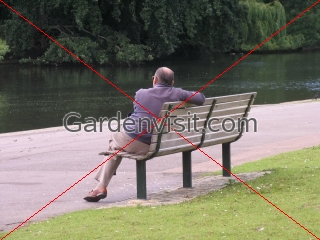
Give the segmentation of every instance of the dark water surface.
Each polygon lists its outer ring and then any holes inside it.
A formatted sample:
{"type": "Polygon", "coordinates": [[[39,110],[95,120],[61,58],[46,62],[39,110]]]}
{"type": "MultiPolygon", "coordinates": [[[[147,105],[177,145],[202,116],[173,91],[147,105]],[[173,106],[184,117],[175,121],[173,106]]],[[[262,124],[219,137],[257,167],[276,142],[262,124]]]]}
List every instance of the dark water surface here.
{"type": "MultiPolygon", "coordinates": [[[[121,111],[123,116],[132,110],[132,102],[119,91],[84,66],[65,67],[59,66],[46,67],[30,66],[15,64],[1,64],[0,69],[0,133],[37,129],[58,126],[62,126],[62,119],[68,112],[79,112],[84,118],[90,116],[94,118],[115,116],[117,111],[121,111]]],[[[251,55],[234,67],[213,83],[206,87],[202,92],[208,97],[249,92],[254,91],[259,92],[254,104],[271,104],[289,101],[311,99],[318,91],[320,94],[320,70],[319,66],[320,52],[312,52],[251,55]]],[[[166,61],[132,67],[121,67],[101,66],[93,67],[132,98],[138,89],[152,87],[152,77],[158,66],[167,66],[173,69],[175,73],[175,86],[184,88],[188,90],[198,90],[242,57],[242,55],[233,55],[220,54],[191,60],[181,59],[166,61]]]]}

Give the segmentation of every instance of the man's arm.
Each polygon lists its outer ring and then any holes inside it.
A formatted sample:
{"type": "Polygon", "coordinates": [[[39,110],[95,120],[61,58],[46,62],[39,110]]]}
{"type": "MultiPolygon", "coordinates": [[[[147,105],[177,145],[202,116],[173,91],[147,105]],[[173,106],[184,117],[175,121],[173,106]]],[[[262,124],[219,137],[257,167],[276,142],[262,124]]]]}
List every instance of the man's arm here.
{"type": "Polygon", "coordinates": [[[192,95],[196,92],[195,91],[191,92],[189,91],[185,91],[187,92],[187,96],[184,100],[188,99],[188,100],[189,103],[192,103],[198,105],[203,105],[205,101],[205,96],[201,93],[199,92],[197,93],[193,96],[192,95]],[[193,98],[187,99],[190,97],[191,95],[192,97],[193,98]]]}

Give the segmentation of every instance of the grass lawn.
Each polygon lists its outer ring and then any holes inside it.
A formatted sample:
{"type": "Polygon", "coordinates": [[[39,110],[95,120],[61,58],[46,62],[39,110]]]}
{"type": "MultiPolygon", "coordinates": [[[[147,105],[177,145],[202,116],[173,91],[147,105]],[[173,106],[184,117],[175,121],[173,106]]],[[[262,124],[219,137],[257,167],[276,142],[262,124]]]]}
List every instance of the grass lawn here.
{"type": "Polygon", "coordinates": [[[273,172],[247,183],[275,205],[273,206],[241,183],[231,183],[226,187],[190,201],[174,205],[165,205],[154,207],[119,207],[104,209],[83,211],[72,213],[43,222],[31,224],[16,231],[5,239],[39,239],[43,240],[50,239],[278,239],[317,239],[320,235],[320,146],[274,156],[233,168],[233,173],[269,170],[273,172]],[[293,220],[286,216],[291,216],[293,220]]]}

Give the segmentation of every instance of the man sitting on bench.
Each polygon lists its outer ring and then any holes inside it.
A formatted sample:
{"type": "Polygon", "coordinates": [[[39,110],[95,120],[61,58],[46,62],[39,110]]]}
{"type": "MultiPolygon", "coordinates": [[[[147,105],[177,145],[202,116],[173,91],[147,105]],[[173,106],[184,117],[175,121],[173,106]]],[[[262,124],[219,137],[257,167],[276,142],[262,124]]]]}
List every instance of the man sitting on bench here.
{"type": "MultiPolygon", "coordinates": [[[[143,131],[147,129],[145,126],[139,127],[138,118],[149,118],[151,123],[152,118],[158,116],[162,107],[165,102],[184,101],[196,92],[183,90],[182,88],[173,88],[174,80],[174,72],[170,69],[166,67],[162,67],[157,69],[153,78],[153,88],[145,89],[141,89],[136,92],[135,99],[139,104],[134,101],[134,111],[129,117],[134,120],[135,124],[134,126],[130,125],[126,126],[126,132],[123,128],[118,132],[112,132],[109,142],[109,150],[118,150],[126,146],[124,150],[129,153],[134,153],[139,155],[143,155],[147,154],[151,140],[152,129],[142,135],[136,140],[130,143],[133,139],[139,136],[143,131]]],[[[84,199],[89,202],[96,202],[106,197],[107,195],[107,187],[111,179],[121,162],[122,157],[118,156],[114,156],[101,166],[96,174],[95,179],[99,182],[97,185],[84,199]]],[[[203,105],[206,97],[201,93],[196,93],[188,102],[198,105],[203,105]]],[[[140,122],[147,124],[144,120],[140,122]]]]}

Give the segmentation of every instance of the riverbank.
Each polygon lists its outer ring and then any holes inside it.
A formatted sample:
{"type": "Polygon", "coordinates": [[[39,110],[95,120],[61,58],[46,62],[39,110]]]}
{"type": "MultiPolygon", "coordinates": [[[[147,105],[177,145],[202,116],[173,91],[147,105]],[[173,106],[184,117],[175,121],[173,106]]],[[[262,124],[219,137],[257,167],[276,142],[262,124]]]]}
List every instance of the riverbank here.
{"type": "MultiPolygon", "coordinates": [[[[192,56],[188,56],[173,54],[173,55],[155,59],[151,61],[147,61],[142,64],[146,65],[154,65],[160,62],[167,61],[179,61],[182,59],[194,59],[218,55],[244,56],[251,51],[236,51],[222,52],[217,50],[217,51],[208,52],[204,53],[193,54],[192,56]]],[[[320,51],[320,46],[315,47],[305,47],[297,49],[291,50],[275,50],[269,51],[265,50],[261,50],[250,53],[253,55],[258,55],[281,54],[293,54],[297,53],[318,52],[320,51]]],[[[0,65],[13,64],[19,64],[30,66],[40,66],[31,62],[20,62],[21,59],[13,59],[5,58],[0,61],[0,65]]],[[[48,63],[40,65],[46,67],[50,66],[57,67],[70,67],[74,66],[77,67],[83,65],[79,62],[65,62],[63,63],[48,63]]],[[[116,63],[108,63],[104,64],[93,64],[98,67],[105,66],[110,66],[114,67],[115,66],[119,67],[124,65],[122,64],[117,65],[116,63]]],[[[135,65],[139,67],[139,64],[135,65]]]]}
{"type": "MultiPolygon", "coordinates": [[[[125,159],[119,168],[108,189],[108,198],[94,204],[86,202],[81,198],[97,184],[93,179],[93,173],[71,188],[69,187],[101,163],[102,159],[97,154],[107,148],[108,132],[87,133],[83,132],[72,133],[68,132],[61,127],[46,129],[0,134],[0,181],[2,185],[2,190],[0,194],[1,203],[0,210],[4,217],[0,219],[0,230],[10,230],[28,218],[64,191],[70,189],[59,198],[31,219],[31,221],[40,220],[77,210],[104,207],[124,201],[130,202],[135,199],[136,194],[135,179],[135,162],[125,159]]],[[[241,139],[231,145],[232,161],[233,166],[237,165],[280,153],[308,147],[320,145],[320,130],[319,126],[320,118],[320,101],[313,101],[291,102],[282,104],[253,106],[249,117],[258,119],[258,131],[245,133],[241,139]]],[[[148,199],[152,200],[153,194],[180,187],[181,183],[181,153],[150,160],[147,164],[148,199]]],[[[193,160],[193,177],[195,181],[207,173],[219,170],[219,166],[206,157],[201,152],[195,151],[192,156],[193,160]]],[[[221,163],[221,145],[202,149],[209,155],[221,163]]]]}
{"type": "MultiPolygon", "coordinates": [[[[27,66],[23,64],[0,65],[0,133],[12,132],[53,127],[62,125],[62,119],[68,112],[76,112],[82,114],[82,123],[86,117],[111,117],[116,116],[119,110],[125,116],[132,111],[132,102],[108,83],[88,69],[82,66],[75,67],[61,67],[27,66]]],[[[251,55],[213,83],[201,91],[206,97],[221,96],[250,92],[259,92],[253,104],[272,104],[291,101],[310,99],[320,90],[318,59],[320,59],[320,52],[314,53],[306,53],[251,55]]],[[[151,77],[159,66],[168,65],[175,73],[175,86],[193,91],[201,88],[242,57],[239,55],[233,56],[226,54],[222,55],[213,55],[206,58],[190,60],[186,59],[160,62],[154,65],[149,64],[139,67],[95,67],[95,69],[130,96],[134,96],[138,89],[152,87],[151,77]]]]}

